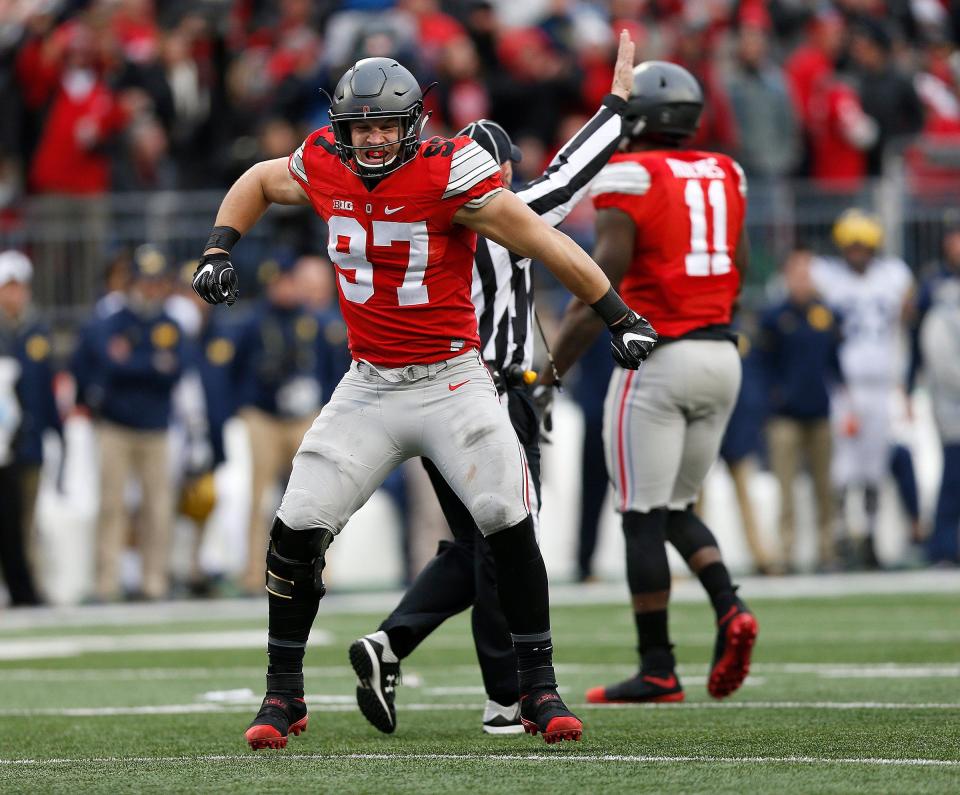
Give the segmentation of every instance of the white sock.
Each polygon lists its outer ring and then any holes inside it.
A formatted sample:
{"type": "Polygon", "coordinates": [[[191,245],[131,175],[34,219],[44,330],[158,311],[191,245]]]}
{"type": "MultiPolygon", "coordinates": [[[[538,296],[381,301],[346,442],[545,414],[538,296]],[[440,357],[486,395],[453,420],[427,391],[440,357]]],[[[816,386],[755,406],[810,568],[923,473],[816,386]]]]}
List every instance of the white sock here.
{"type": "Polygon", "coordinates": [[[382,658],[384,662],[393,663],[399,662],[399,658],[395,654],[392,649],[390,642],[389,637],[385,631],[377,631],[377,632],[369,634],[366,637],[382,645],[383,649],[382,658]]]}

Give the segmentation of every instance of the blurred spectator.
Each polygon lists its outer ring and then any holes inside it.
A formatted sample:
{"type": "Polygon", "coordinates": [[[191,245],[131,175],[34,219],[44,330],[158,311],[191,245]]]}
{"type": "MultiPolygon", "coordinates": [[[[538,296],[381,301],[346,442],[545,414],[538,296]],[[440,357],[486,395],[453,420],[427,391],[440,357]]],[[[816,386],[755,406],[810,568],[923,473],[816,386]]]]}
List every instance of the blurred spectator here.
{"type": "Polygon", "coordinates": [[[103,147],[128,122],[129,114],[99,73],[93,31],[82,22],[71,22],[63,26],[37,46],[23,48],[18,61],[18,75],[29,103],[38,108],[49,103],[49,110],[30,170],[30,188],[38,193],[80,196],[105,193],[109,188],[109,159],[103,147]]]}
{"type": "Polygon", "coordinates": [[[6,276],[0,276],[6,283],[0,287],[0,349],[15,352],[20,374],[17,389],[21,410],[15,457],[21,488],[22,526],[27,559],[36,581],[40,572],[34,529],[35,512],[43,453],[43,435],[49,429],[62,437],[62,423],[54,395],[51,361],[52,346],[49,328],[39,317],[31,301],[32,264],[24,255],[16,251],[0,252],[0,275],[6,269],[6,276]]]}
{"type": "MultiPolygon", "coordinates": [[[[29,228],[46,231],[32,248],[39,284],[52,283],[58,302],[67,303],[70,282],[90,282],[77,274],[91,273],[99,262],[107,232],[108,210],[106,195],[110,188],[111,148],[129,121],[131,110],[108,84],[105,74],[110,56],[108,33],[78,18],[53,29],[39,28],[26,39],[18,54],[16,68],[25,108],[38,120],[37,141],[29,166],[28,189],[36,195],[29,206],[28,222],[29,228]],[[73,279],[56,278],[70,272],[73,279]]],[[[89,300],[90,295],[69,295],[75,301],[89,300]]]]}
{"type": "MultiPolygon", "coordinates": [[[[436,0],[398,0],[397,5],[398,10],[410,15],[415,22],[419,53],[421,63],[426,69],[431,69],[437,65],[450,45],[459,40],[465,40],[465,31],[458,21],[441,10],[441,4],[436,0]]],[[[476,120],[477,116],[471,116],[468,121],[476,120]]]]}
{"type": "Polygon", "coordinates": [[[513,138],[525,132],[534,135],[547,144],[553,144],[560,121],[564,114],[580,107],[579,76],[569,56],[556,50],[544,32],[537,28],[521,28],[503,32],[498,41],[498,57],[503,70],[490,75],[489,81],[492,103],[492,118],[500,120],[513,138]]]}
{"type": "Polygon", "coordinates": [[[811,127],[811,106],[816,89],[835,73],[835,65],[843,48],[844,24],[843,19],[835,10],[827,8],[812,18],[806,26],[805,36],[785,62],[784,71],[791,90],[796,115],[806,130],[811,127]]]}
{"type": "Polygon", "coordinates": [[[837,401],[835,419],[833,477],[837,490],[841,541],[848,544],[845,504],[847,491],[862,488],[867,525],[858,561],[870,569],[879,567],[874,541],[881,485],[889,467],[892,436],[890,407],[906,376],[904,328],[913,293],[913,278],[909,268],[901,259],[880,254],[884,232],[877,218],[852,208],[841,215],[834,226],[833,234],[841,259],[815,259],[812,271],[815,286],[824,299],[842,315],[842,341],[839,358],[846,389],[842,400],[837,401]]]}
{"type": "MultiPolygon", "coordinates": [[[[810,173],[820,192],[837,196],[841,207],[848,205],[854,195],[861,189],[868,170],[867,152],[876,145],[879,138],[877,123],[865,113],[855,90],[843,79],[834,75],[826,75],[814,88],[809,104],[810,173]]],[[[815,201],[822,201],[820,196],[815,201]]]]}
{"type": "Polygon", "coordinates": [[[960,458],[960,277],[955,276],[941,285],[921,327],[920,336],[927,380],[933,402],[935,418],[943,450],[943,468],[932,534],[927,541],[927,556],[933,564],[960,564],[960,458]]]}
{"type": "Polygon", "coordinates": [[[125,500],[127,481],[131,473],[136,477],[143,497],[139,520],[139,544],[142,554],[142,595],[155,600],[167,596],[169,543],[172,522],[173,496],[168,461],[167,433],[170,422],[172,392],[183,370],[183,332],[163,308],[170,289],[165,257],[152,246],[140,246],[133,255],[133,277],[125,307],[93,322],[92,332],[96,371],[92,379],[99,384],[102,399],[97,407],[100,444],[100,515],[98,520],[96,594],[102,600],[114,600],[120,592],[119,560],[126,543],[129,516],[125,500]]]}
{"type": "Polygon", "coordinates": [[[45,330],[31,315],[29,304],[32,267],[26,256],[16,250],[0,252],[0,506],[0,564],[12,606],[40,604],[27,553],[36,497],[43,430],[47,427],[60,428],[59,418],[53,396],[49,361],[50,345],[45,330]]]}
{"type": "Polygon", "coordinates": [[[952,195],[960,177],[960,57],[955,44],[939,32],[928,34],[924,69],[916,74],[913,83],[925,109],[923,134],[907,152],[911,183],[918,196],[925,197],[952,195]]]}
{"type": "Polygon", "coordinates": [[[921,361],[934,404],[934,413],[943,446],[944,466],[932,533],[927,541],[927,556],[931,562],[960,562],[960,544],[957,537],[960,520],[960,408],[960,380],[956,371],[958,359],[956,355],[958,320],[960,316],[960,227],[952,226],[944,233],[941,260],[928,268],[918,293],[916,330],[917,342],[917,363],[921,361]]]}
{"type": "Polygon", "coordinates": [[[480,78],[480,66],[475,47],[469,38],[461,36],[448,42],[442,49],[437,63],[438,85],[428,96],[428,100],[434,100],[438,107],[438,119],[451,131],[459,130],[478,118],[485,118],[490,115],[489,96],[485,85],[480,78]]]}
{"type": "Polygon", "coordinates": [[[690,148],[726,152],[733,152],[737,143],[736,124],[730,102],[720,76],[712,32],[705,20],[694,18],[686,20],[677,40],[676,50],[669,59],[685,67],[699,80],[704,93],[704,108],[700,118],[698,130],[689,143],[690,148]]]}
{"type": "Polygon", "coordinates": [[[239,397],[240,415],[246,425],[252,452],[252,506],[248,531],[248,560],[241,587],[251,594],[261,594],[263,586],[263,556],[267,547],[269,503],[275,483],[287,471],[304,435],[311,425],[336,382],[347,368],[342,359],[344,338],[338,337],[336,346],[327,339],[327,323],[341,323],[337,317],[320,314],[305,306],[301,291],[300,260],[285,251],[275,259],[265,261],[261,266],[261,279],[266,287],[266,297],[254,310],[238,332],[233,367],[233,380],[239,397]]]}
{"type": "Polygon", "coordinates": [[[923,126],[924,108],[914,88],[911,76],[901,72],[892,59],[893,40],[884,23],[871,19],[861,19],[852,27],[850,43],[850,55],[858,93],[864,112],[877,122],[879,135],[868,151],[867,167],[869,175],[881,175],[883,166],[883,158],[888,144],[901,149],[907,144],[906,138],[920,132],[923,126]]]}
{"type": "Polygon", "coordinates": [[[797,164],[799,153],[799,137],[798,128],[782,71],[768,56],[769,36],[767,29],[755,24],[746,24],[741,27],[737,39],[736,61],[726,84],[737,132],[737,146],[733,154],[750,178],[771,179],[787,176],[797,164]]]}
{"type": "Polygon", "coordinates": [[[753,560],[756,572],[765,575],[777,573],[778,569],[761,538],[749,487],[757,468],[757,461],[763,454],[762,431],[768,408],[768,401],[764,386],[764,375],[754,340],[756,336],[755,318],[742,312],[737,321],[737,342],[742,364],[742,376],[739,393],[721,443],[720,457],[728,467],[734,486],[744,537],[753,560]]]}
{"type": "Polygon", "coordinates": [[[793,567],[796,533],[795,486],[799,467],[805,465],[811,477],[816,505],[818,568],[829,571],[834,564],[833,523],[833,500],[831,481],[832,438],[830,424],[830,391],[842,381],[838,356],[840,338],[838,318],[818,296],[811,277],[812,253],[798,247],[786,258],[782,271],[787,297],[771,306],[762,314],[759,347],[768,388],[771,413],[767,426],[767,437],[770,465],[780,487],[779,532],[782,564],[789,572],[793,567]]]}

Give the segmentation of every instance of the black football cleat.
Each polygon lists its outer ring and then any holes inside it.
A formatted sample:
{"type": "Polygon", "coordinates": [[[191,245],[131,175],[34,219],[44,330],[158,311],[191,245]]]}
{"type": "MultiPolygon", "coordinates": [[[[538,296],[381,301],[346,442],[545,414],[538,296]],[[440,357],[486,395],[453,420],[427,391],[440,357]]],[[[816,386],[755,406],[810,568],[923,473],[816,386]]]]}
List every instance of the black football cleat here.
{"type": "Polygon", "coordinates": [[[546,743],[551,744],[566,740],[578,741],[582,738],[583,727],[582,722],[565,706],[555,688],[535,690],[520,697],[520,719],[525,731],[532,735],[541,734],[546,743]]]}
{"type": "Polygon", "coordinates": [[[251,748],[255,750],[268,748],[281,749],[286,747],[289,733],[295,736],[306,731],[308,719],[307,708],[304,699],[268,693],[263,700],[260,709],[244,735],[251,748]]]}
{"type": "Polygon", "coordinates": [[[586,692],[586,702],[595,704],[636,703],[661,703],[680,702],[684,700],[685,694],[676,673],[672,671],[653,672],[641,670],[638,674],[622,682],[606,687],[594,687],[586,692]]]}
{"type": "Polygon", "coordinates": [[[385,646],[368,635],[357,640],[350,646],[349,653],[350,662],[360,682],[356,690],[357,704],[365,718],[376,728],[383,733],[393,733],[396,727],[395,689],[400,683],[400,661],[384,661],[385,646]]]}
{"type": "Polygon", "coordinates": [[[718,631],[713,659],[707,685],[708,692],[712,696],[719,699],[730,695],[740,687],[748,675],[752,651],[758,632],[758,623],[741,599],[736,598],[736,602],[718,622],[718,631]]]}

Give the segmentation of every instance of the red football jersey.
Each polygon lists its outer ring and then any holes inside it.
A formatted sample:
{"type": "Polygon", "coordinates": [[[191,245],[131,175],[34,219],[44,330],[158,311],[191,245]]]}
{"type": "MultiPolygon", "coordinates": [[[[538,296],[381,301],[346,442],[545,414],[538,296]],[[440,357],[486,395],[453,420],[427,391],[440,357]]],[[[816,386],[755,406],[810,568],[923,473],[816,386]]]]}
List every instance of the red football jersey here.
{"type": "Polygon", "coordinates": [[[626,304],[649,320],[661,336],[676,337],[705,326],[730,323],[732,307],[739,290],[740,275],[733,262],[745,217],[746,180],[739,165],[724,154],[691,150],[662,150],[615,154],[590,187],[596,208],[616,208],[628,214],[637,226],[631,264],[619,287],[626,304]]]}
{"type": "Polygon", "coordinates": [[[341,310],[347,325],[349,345],[353,358],[392,367],[440,361],[479,345],[476,314],[471,298],[472,270],[477,235],[451,219],[461,206],[479,207],[502,188],[499,167],[488,153],[466,136],[454,139],[432,138],[420,144],[417,156],[369,188],[338,159],[330,127],[312,133],[288,161],[289,172],[305,190],[315,210],[329,226],[328,254],[336,269],[341,310]]]}

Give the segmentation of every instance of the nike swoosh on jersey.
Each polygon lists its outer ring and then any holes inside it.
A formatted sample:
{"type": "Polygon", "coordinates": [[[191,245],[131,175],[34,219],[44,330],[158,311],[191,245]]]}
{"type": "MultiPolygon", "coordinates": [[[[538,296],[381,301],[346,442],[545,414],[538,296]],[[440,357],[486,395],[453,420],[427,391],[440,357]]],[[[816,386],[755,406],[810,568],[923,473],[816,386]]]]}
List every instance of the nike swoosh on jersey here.
{"type": "Polygon", "coordinates": [[[622,341],[626,344],[634,340],[648,342],[652,343],[656,341],[651,337],[629,332],[622,335],[622,341]]]}
{"type": "Polygon", "coordinates": [[[386,207],[384,209],[384,213],[387,215],[391,215],[403,209],[406,205],[402,205],[394,208],[386,207]]]}
{"type": "Polygon", "coordinates": [[[448,384],[449,391],[454,391],[469,382],[470,378],[464,381],[457,384],[448,384]]]}

